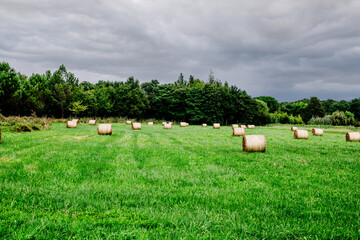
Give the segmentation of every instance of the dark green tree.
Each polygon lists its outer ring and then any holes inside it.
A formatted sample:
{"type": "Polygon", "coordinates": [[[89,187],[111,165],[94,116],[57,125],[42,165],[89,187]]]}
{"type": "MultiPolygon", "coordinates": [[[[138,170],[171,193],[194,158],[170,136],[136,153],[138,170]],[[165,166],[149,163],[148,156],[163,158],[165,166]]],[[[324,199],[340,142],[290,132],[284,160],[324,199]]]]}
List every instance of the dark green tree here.
{"type": "Polygon", "coordinates": [[[353,114],[354,113],[355,118],[360,121],[360,98],[356,98],[352,100],[350,104],[350,110],[353,114]]]}
{"type": "Polygon", "coordinates": [[[279,107],[280,106],[278,101],[274,98],[270,96],[261,96],[254,98],[257,99],[264,101],[267,105],[268,109],[269,107],[269,112],[273,113],[274,112],[278,111],[279,107]]]}
{"type": "Polygon", "coordinates": [[[306,107],[307,107],[307,103],[302,102],[300,101],[296,101],[298,102],[288,103],[282,103],[280,107],[280,109],[281,111],[289,114],[294,116],[303,115],[304,112],[306,107]]]}
{"type": "Polygon", "coordinates": [[[11,68],[9,64],[5,62],[1,62],[0,65],[0,113],[2,113],[5,115],[13,113],[12,110],[16,107],[10,104],[14,102],[13,98],[15,93],[19,90],[20,86],[20,81],[18,77],[18,76],[13,68],[11,68]]]}
{"type": "Polygon", "coordinates": [[[343,100],[333,103],[332,108],[333,113],[335,111],[344,111],[342,112],[350,111],[350,102],[343,100]]]}
{"type": "Polygon", "coordinates": [[[313,117],[324,117],[325,115],[325,111],[322,105],[320,100],[316,97],[311,97],[309,102],[304,111],[303,115],[301,116],[306,123],[313,117]]]}
{"type": "Polygon", "coordinates": [[[323,101],[322,100],[322,104],[326,113],[327,114],[329,115],[333,113],[334,112],[333,107],[334,103],[336,103],[336,101],[332,99],[328,99],[323,101]]]}

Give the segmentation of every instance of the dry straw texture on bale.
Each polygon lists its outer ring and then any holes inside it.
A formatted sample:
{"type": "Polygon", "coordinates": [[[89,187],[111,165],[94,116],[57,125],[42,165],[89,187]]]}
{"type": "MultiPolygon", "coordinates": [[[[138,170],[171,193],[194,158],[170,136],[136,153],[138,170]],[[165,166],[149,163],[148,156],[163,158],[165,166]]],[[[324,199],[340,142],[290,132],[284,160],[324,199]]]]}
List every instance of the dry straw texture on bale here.
{"type": "Polygon", "coordinates": [[[306,130],[295,130],[294,133],[294,138],[297,139],[308,139],[308,131],[306,130]]]}
{"type": "Polygon", "coordinates": [[[220,129],[220,123],[214,123],[213,125],[213,129],[220,129]]]}
{"type": "Polygon", "coordinates": [[[254,126],[256,125],[247,125],[247,128],[251,129],[256,127],[254,126]]]}
{"type": "Polygon", "coordinates": [[[239,128],[239,125],[237,124],[232,124],[232,129],[237,128],[239,128]]]}
{"type": "Polygon", "coordinates": [[[141,130],[141,123],[132,123],[132,130],[141,130]]]}
{"type": "Polygon", "coordinates": [[[346,141],[355,142],[360,142],[360,133],[358,132],[348,132],[346,135],[346,141]]]}
{"type": "Polygon", "coordinates": [[[291,131],[294,131],[299,129],[296,127],[291,127],[291,131]]]}
{"type": "Polygon", "coordinates": [[[76,128],[77,126],[77,122],[75,121],[67,121],[66,124],[66,128],[76,128]]]}
{"type": "Polygon", "coordinates": [[[112,135],[112,124],[100,124],[99,123],[98,128],[97,130],[99,135],[112,135]]]}
{"type": "Polygon", "coordinates": [[[172,127],[173,126],[169,123],[165,123],[164,125],[164,129],[171,129],[172,127]]]}
{"type": "Polygon", "coordinates": [[[132,121],[128,121],[130,120],[126,121],[126,124],[129,125],[133,122],[132,121]]]}
{"type": "Polygon", "coordinates": [[[204,123],[203,122],[202,127],[207,127],[207,125],[208,124],[204,123]]]}
{"type": "Polygon", "coordinates": [[[247,135],[243,137],[242,147],[243,151],[248,152],[265,152],[266,150],[266,140],[264,135],[247,135]]]}
{"type": "Polygon", "coordinates": [[[151,126],[155,124],[152,122],[148,122],[148,126],[149,125],[151,126]]]}
{"type": "Polygon", "coordinates": [[[185,127],[189,126],[189,124],[185,122],[180,122],[180,127],[185,127]]]}
{"type": "Polygon", "coordinates": [[[316,136],[323,136],[323,129],[313,128],[312,130],[312,134],[316,136]]]}
{"type": "Polygon", "coordinates": [[[73,119],[72,121],[76,122],[78,125],[80,123],[79,119],[73,119]]]}
{"type": "Polygon", "coordinates": [[[89,125],[96,125],[96,120],[89,120],[89,125]]]}
{"type": "Polygon", "coordinates": [[[244,125],[239,126],[242,128],[246,128],[248,126],[244,125]]]}
{"type": "Polygon", "coordinates": [[[245,134],[245,129],[243,128],[233,128],[233,136],[244,136],[245,134]]]}

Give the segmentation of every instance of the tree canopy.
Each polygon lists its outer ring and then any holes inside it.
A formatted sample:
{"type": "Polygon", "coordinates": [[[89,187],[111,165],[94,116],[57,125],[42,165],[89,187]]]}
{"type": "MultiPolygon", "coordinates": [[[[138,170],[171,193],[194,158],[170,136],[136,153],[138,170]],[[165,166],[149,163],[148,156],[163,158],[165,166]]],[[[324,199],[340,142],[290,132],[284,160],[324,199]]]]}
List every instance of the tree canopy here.
{"type": "Polygon", "coordinates": [[[223,124],[240,123],[266,124],[275,118],[284,123],[289,119],[302,123],[301,116],[306,122],[313,117],[323,117],[325,113],[330,114],[336,111],[347,112],[352,112],[356,119],[360,119],[360,98],[349,101],[336,101],[329,99],[321,102],[318,98],[314,97],[289,103],[280,103],[274,98],[270,96],[262,96],[253,98],[236,86],[232,86],[215,78],[214,74],[211,70],[207,82],[190,75],[187,81],[182,73],[173,83],[161,84],[155,79],[141,84],[138,80],[131,76],[125,82],[119,81],[107,81],[99,80],[96,84],[84,81],[79,84],[79,79],[62,64],[55,72],[47,71],[42,74],[37,73],[28,77],[17,72],[7,63],[3,62],[0,65],[0,113],[6,115],[31,115],[44,116],[58,118],[68,117],[74,114],[80,117],[84,116],[99,117],[126,117],[140,119],[152,119],[175,121],[186,121],[194,124],[219,122],[223,124]]]}

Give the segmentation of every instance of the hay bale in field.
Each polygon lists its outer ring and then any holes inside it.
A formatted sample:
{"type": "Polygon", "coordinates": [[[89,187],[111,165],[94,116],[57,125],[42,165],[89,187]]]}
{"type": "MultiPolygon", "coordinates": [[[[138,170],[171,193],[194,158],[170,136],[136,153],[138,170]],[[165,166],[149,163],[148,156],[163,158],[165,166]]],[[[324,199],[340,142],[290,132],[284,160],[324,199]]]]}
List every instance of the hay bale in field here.
{"type": "Polygon", "coordinates": [[[150,126],[154,125],[154,123],[152,122],[148,122],[149,127],[150,126]]]}
{"type": "Polygon", "coordinates": [[[187,127],[190,125],[188,123],[184,122],[180,122],[180,127],[187,127]]]}
{"type": "Polygon", "coordinates": [[[132,124],[132,121],[127,120],[126,123],[128,125],[132,124]]]}
{"type": "Polygon", "coordinates": [[[294,131],[299,129],[296,127],[291,127],[291,131],[294,131]]]}
{"type": "Polygon", "coordinates": [[[162,126],[164,126],[164,129],[172,129],[172,125],[170,123],[166,123],[162,126]]]}
{"type": "Polygon", "coordinates": [[[240,128],[247,128],[247,126],[245,125],[241,125],[240,128]]]}
{"type": "Polygon", "coordinates": [[[99,135],[112,135],[112,124],[99,124],[97,130],[99,135]]]}
{"type": "Polygon", "coordinates": [[[220,129],[220,123],[214,123],[213,125],[213,129],[220,129]]]}
{"type": "Polygon", "coordinates": [[[132,130],[141,130],[141,123],[132,123],[131,126],[132,126],[132,130]]]}
{"type": "Polygon", "coordinates": [[[239,125],[237,124],[232,124],[231,127],[232,125],[232,129],[237,128],[239,128],[239,125]]]}
{"type": "Polygon", "coordinates": [[[249,129],[251,129],[255,128],[255,125],[247,125],[248,130],[249,129]]]}
{"type": "Polygon", "coordinates": [[[73,119],[72,121],[76,122],[78,125],[80,123],[79,119],[73,119]]]}
{"type": "Polygon", "coordinates": [[[66,124],[66,128],[76,128],[77,126],[77,121],[67,121],[66,124]]]}
{"type": "Polygon", "coordinates": [[[312,130],[312,134],[316,136],[323,136],[323,129],[313,128],[312,130]]]}
{"type": "Polygon", "coordinates": [[[204,123],[203,122],[202,127],[207,127],[207,125],[208,124],[204,123]]]}
{"type": "Polygon", "coordinates": [[[308,139],[308,131],[306,130],[295,130],[294,133],[294,138],[297,139],[308,139]]]}
{"type": "Polygon", "coordinates": [[[244,136],[245,134],[245,128],[233,128],[233,136],[244,136]]]}
{"type": "Polygon", "coordinates": [[[348,132],[346,135],[346,141],[355,142],[360,142],[360,133],[358,132],[348,132]]]}
{"type": "Polygon", "coordinates": [[[243,138],[242,146],[242,150],[245,152],[265,152],[266,150],[266,140],[264,135],[245,135],[243,138]]]}
{"type": "Polygon", "coordinates": [[[96,125],[96,120],[89,120],[89,125],[96,125]]]}

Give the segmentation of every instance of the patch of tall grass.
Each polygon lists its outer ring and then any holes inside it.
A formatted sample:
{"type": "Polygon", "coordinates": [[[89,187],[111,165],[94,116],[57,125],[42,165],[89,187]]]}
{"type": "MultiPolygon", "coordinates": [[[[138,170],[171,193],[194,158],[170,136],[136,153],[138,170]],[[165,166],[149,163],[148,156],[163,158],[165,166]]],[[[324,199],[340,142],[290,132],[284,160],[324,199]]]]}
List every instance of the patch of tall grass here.
{"type": "Polygon", "coordinates": [[[26,117],[22,117],[14,116],[6,117],[0,114],[0,127],[3,131],[22,132],[28,132],[47,129],[51,126],[52,122],[50,119],[46,118],[39,118],[35,116],[26,117]]]}

